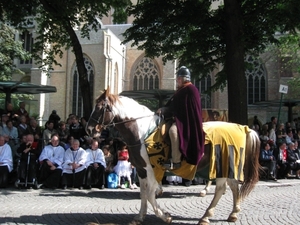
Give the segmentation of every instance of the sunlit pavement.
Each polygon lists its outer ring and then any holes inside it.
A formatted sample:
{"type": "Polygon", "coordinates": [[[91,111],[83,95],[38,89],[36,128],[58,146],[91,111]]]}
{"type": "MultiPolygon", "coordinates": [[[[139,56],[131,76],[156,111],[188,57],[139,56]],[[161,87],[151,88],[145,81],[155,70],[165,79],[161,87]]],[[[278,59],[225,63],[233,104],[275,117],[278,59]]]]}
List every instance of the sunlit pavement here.
{"type": "MultiPolygon", "coordinates": [[[[0,190],[0,224],[19,225],[35,225],[39,224],[54,225],[71,225],[75,224],[82,225],[89,222],[93,222],[101,224],[130,224],[134,217],[138,213],[140,206],[139,189],[134,190],[126,189],[105,189],[101,190],[97,189],[87,190],[69,189],[65,190],[59,189],[55,190],[45,189],[18,189],[12,187],[0,190]]],[[[278,224],[282,225],[291,224],[300,224],[300,219],[299,215],[300,209],[300,180],[294,179],[284,179],[286,180],[270,181],[260,181],[253,192],[244,200],[241,206],[241,211],[239,215],[239,220],[235,223],[228,223],[226,220],[232,208],[232,195],[230,189],[224,194],[216,208],[214,217],[211,220],[211,224],[273,224],[278,224]]],[[[211,192],[204,198],[199,197],[199,193],[204,187],[204,185],[191,185],[190,187],[180,186],[170,186],[164,185],[164,194],[156,200],[163,209],[171,214],[173,218],[172,224],[197,224],[211,200],[214,192],[214,184],[211,192]]],[[[151,205],[148,202],[148,213],[143,224],[148,225],[157,225],[166,224],[154,215],[151,205]]]]}

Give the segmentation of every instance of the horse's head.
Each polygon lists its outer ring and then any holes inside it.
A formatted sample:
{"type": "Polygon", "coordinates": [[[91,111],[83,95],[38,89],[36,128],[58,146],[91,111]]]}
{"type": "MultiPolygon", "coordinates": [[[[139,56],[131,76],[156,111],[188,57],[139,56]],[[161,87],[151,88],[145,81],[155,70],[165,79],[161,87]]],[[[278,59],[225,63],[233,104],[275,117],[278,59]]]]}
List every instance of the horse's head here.
{"type": "Polygon", "coordinates": [[[103,129],[104,129],[112,124],[115,116],[112,110],[112,106],[116,98],[114,95],[110,95],[109,92],[109,87],[101,96],[96,99],[96,103],[94,108],[91,114],[87,124],[86,127],[86,131],[89,136],[94,137],[99,137],[103,129]]]}

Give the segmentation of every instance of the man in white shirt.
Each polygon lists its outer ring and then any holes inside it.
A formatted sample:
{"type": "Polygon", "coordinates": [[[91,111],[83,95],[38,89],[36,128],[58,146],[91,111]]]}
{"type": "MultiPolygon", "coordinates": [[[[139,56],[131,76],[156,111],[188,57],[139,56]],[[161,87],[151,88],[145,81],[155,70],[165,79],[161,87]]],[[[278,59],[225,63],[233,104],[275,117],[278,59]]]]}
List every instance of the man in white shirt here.
{"type": "Polygon", "coordinates": [[[86,185],[87,189],[90,189],[94,184],[94,186],[99,188],[100,189],[104,189],[105,180],[104,178],[104,174],[106,166],[106,164],[104,154],[102,150],[98,148],[99,144],[97,140],[92,140],[92,143],[91,148],[86,150],[87,155],[86,168],[87,166],[86,177],[86,185]]]}
{"type": "Polygon", "coordinates": [[[10,172],[11,172],[13,168],[13,164],[12,153],[11,149],[9,145],[5,143],[5,137],[1,135],[0,136],[0,188],[4,188],[7,186],[8,182],[8,176],[10,172]]]}
{"type": "Polygon", "coordinates": [[[64,158],[65,151],[63,147],[59,145],[59,138],[58,134],[56,134],[51,137],[50,145],[45,146],[39,158],[40,164],[41,165],[40,169],[40,173],[39,182],[42,183],[38,186],[41,187],[56,188],[59,186],[61,178],[62,170],[62,166],[64,158]]]}
{"type": "Polygon", "coordinates": [[[86,169],[86,151],[82,148],[80,147],[80,143],[78,139],[74,139],[71,145],[72,147],[66,150],[64,159],[63,168],[62,186],[64,190],[65,189],[69,186],[70,187],[78,187],[79,189],[83,189],[86,169]]]}

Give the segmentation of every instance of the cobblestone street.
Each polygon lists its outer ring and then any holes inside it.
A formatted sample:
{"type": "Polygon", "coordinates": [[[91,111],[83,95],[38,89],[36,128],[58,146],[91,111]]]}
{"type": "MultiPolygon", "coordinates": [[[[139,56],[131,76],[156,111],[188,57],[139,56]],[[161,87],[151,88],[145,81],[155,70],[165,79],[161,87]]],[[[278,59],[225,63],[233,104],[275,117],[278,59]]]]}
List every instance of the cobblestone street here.
{"type": "MultiPolygon", "coordinates": [[[[19,225],[36,225],[40,224],[55,225],[69,225],[83,225],[88,222],[97,222],[101,224],[129,224],[138,212],[140,207],[139,189],[135,190],[108,189],[100,190],[96,189],[88,190],[61,190],[39,189],[41,190],[27,189],[16,189],[12,187],[0,190],[1,194],[0,200],[1,204],[0,213],[0,224],[19,225]]],[[[300,224],[299,211],[300,213],[300,205],[298,202],[300,194],[300,180],[280,180],[277,182],[267,181],[260,181],[253,192],[245,200],[241,206],[242,209],[239,215],[239,220],[235,223],[228,223],[226,220],[232,208],[232,195],[229,187],[216,208],[215,215],[211,220],[211,224],[264,224],[273,224],[283,225],[290,224],[300,224]]],[[[200,192],[204,187],[204,185],[193,185],[189,187],[181,186],[168,186],[164,185],[164,194],[158,198],[159,204],[168,212],[172,215],[173,219],[172,224],[197,224],[211,200],[213,195],[213,190],[204,198],[198,197],[200,192]]],[[[148,202],[148,213],[143,224],[148,225],[159,225],[166,224],[154,215],[151,205],[148,202]]]]}

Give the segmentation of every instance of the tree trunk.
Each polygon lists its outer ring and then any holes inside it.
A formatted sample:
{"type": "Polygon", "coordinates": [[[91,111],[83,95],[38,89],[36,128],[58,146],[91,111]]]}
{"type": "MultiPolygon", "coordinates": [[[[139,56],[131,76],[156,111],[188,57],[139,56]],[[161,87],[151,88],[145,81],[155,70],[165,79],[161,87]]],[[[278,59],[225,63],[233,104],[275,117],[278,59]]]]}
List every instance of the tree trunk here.
{"type": "Polygon", "coordinates": [[[247,89],[245,73],[245,68],[244,59],[245,55],[244,48],[242,20],[241,9],[240,1],[236,0],[224,0],[225,13],[226,22],[225,20],[226,28],[226,32],[225,36],[226,40],[226,45],[225,70],[227,75],[228,97],[228,107],[229,121],[248,125],[247,98],[247,89]]]}
{"type": "Polygon", "coordinates": [[[70,37],[75,55],[78,73],[79,75],[79,82],[81,90],[82,98],[83,103],[84,117],[89,118],[90,115],[92,111],[92,99],[89,82],[88,79],[87,71],[84,64],[84,59],[81,45],[76,34],[71,25],[72,24],[69,24],[65,27],[70,37]]]}

